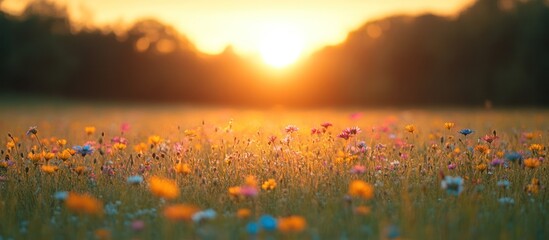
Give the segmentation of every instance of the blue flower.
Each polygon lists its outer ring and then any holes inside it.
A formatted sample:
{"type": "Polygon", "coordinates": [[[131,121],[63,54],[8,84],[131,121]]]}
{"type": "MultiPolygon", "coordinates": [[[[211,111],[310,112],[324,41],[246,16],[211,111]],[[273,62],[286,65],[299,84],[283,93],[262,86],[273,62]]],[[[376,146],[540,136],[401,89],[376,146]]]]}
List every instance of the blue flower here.
{"type": "Polygon", "coordinates": [[[509,204],[507,205],[511,205],[515,203],[514,199],[509,197],[501,197],[503,198],[499,198],[498,201],[500,204],[504,205],[509,204]]]}
{"type": "Polygon", "coordinates": [[[255,235],[259,233],[259,224],[258,224],[254,222],[251,222],[246,225],[246,229],[247,233],[251,235],[255,235]]]}
{"type": "Polygon", "coordinates": [[[204,220],[209,220],[214,219],[217,215],[217,213],[212,209],[206,209],[208,210],[201,211],[197,213],[196,213],[192,216],[192,220],[197,223],[198,223],[204,220]]]}
{"type": "Polygon", "coordinates": [[[83,156],[88,155],[93,153],[94,149],[91,145],[87,144],[83,146],[74,146],[73,149],[77,151],[77,152],[83,156]]]}
{"type": "Polygon", "coordinates": [[[441,184],[442,188],[446,190],[447,193],[451,195],[458,196],[463,190],[463,180],[460,176],[454,177],[450,176],[446,176],[444,180],[442,180],[441,184]]]}
{"type": "Polygon", "coordinates": [[[510,185],[510,181],[505,179],[501,180],[500,179],[497,183],[497,186],[502,187],[506,189],[508,189],[510,185]]]}
{"type": "Polygon", "coordinates": [[[514,152],[509,152],[505,154],[505,158],[510,161],[513,162],[522,160],[522,155],[520,153],[514,152]]]}
{"type": "Polygon", "coordinates": [[[134,175],[136,176],[131,176],[127,178],[127,183],[130,184],[134,184],[136,185],[142,183],[144,179],[143,178],[143,177],[139,175],[134,175]]]}
{"type": "Polygon", "coordinates": [[[465,136],[466,136],[474,132],[473,130],[469,129],[463,129],[459,131],[459,133],[464,135],[465,136]]]}
{"type": "Polygon", "coordinates": [[[273,217],[270,215],[264,215],[260,217],[259,222],[260,226],[267,231],[272,231],[276,230],[277,226],[277,220],[273,217]]]}
{"type": "Polygon", "coordinates": [[[66,191],[58,191],[54,193],[54,196],[53,194],[54,199],[62,201],[66,199],[68,196],[68,192],[66,191]]]}

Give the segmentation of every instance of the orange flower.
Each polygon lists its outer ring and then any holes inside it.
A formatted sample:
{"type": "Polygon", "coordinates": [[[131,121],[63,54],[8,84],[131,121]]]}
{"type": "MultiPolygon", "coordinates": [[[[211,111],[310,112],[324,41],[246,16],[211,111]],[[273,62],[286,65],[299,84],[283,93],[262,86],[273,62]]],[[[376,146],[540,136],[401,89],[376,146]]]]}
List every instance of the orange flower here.
{"type": "Polygon", "coordinates": [[[95,133],[96,132],[96,128],[93,126],[88,126],[84,128],[85,131],[87,135],[91,135],[95,133]]]}
{"type": "Polygon", "coordinates": [[[405,126],[405,130],[411,133],[413,133],[416,129],[414,125],[413,124],[409,124],[405,126]]]}
{"type": "Polygon", "coordinates": [[[180,191],[175,182],[169,179],[154,176],[150,178],[149,183],[150,190],[155,196],[167,199],[174,199],[178,197],[180,193],[180,191]]]}
{"type": "Polygon", "coordinates": [[[45,160],[48,161],[55,157],[55,154],[50,152],[43,152],[42,154],[45,160]]]}
{"type": "Polygon", "coordinates": [[[120,143],[115,143],[113,146],[114,149],[118,150],[122,150],[126,149],[127,145],[126,147],[126,144],[120,143]]]}
{"type": "Polygon", "coordinates": [[[63,147],[66,145],[67,141],[68,140],[62,139],[58,139],[56,142],[58,146],[63,147]]]}
{"type": "Polygon", "coordinates": [[[358,215],[364,215],[362,216],[369,215],[371,211],[371,207],[365,206],[359,206],[355,208],[354,209],[354,213],[358,215]]]}
{"type": "Polygon", "coordinates": [[[148,140],[149,144],[158,145],[162,140],[160,136],[156,135],[153,135],[149,137],[148,140]]]}
{"type": "Polygon", "coordinates": [[[192,205],[182,204],[177,204],[175,205],[168,206],[164,209],[163,213],[166,218],[172,221],[191,221],[194,214],[200,211],[200,209],[199,208],[192,205]]]}
{"type": "Polygon", "coordinates": [[[51,174],[57,171],[58,169],[58,167],[57,166],[47,165],[43,165],[41,168],[42,171],[46,173],[51,174]]]}
{"type": "Polygon", "coordinates": [[[75,172],[79,175],[81,175],[85,173],[86,173],[87,170],[86,167],[82,166],[79,166],[75,168],[75,172]]]}
{"type": "Polygon", "coordinates": [[[455,125],[455,123],[451,122],[445,122],[444,125],[445,128],[449,130],[453,128],[455,125]]]}
{"type": "Polygon", "coordinates": [[[29,152],[28,154],[28,158],[34,162],[36,162],[40,161],[42,157],[42,153],[37,153],[29,152]]]}
{"type": "Polygon", "coordinates": [[[269,191],[275,189],[275,188],[277,185],[274,179],[269,179],[262,184],[262,189],[265,190],[269,191]]]}
{"type": "Polygon", "coordinates": [[[536,168],[540,166],[541,165],[541,161],[537,158],[529,158],[524,160],[524,165],[529,168],[536,168]]]}
{"type": "Polygon", "coordinates": [[[257,182],[257,178],[256,180],[255,176],[250,175],[245,178],[245,185],[251,187],[257,187],[258,183],[257,182]]]}
{"type": "Polygon", "coordinates": [[[483,171],[487,169],[487,164],[483,163],[480,164],[479,163],[476,167],[475,165],[475,169],[482,172],[483,171]]]}
{"type": "Polygon", "coordinates": [[[98,229],[94,232],[96,237],[96,238],[102,240],[107,240],[112,238],[111,232],[109,230],[105,229],[98,229]]]}
{"type": "Polygon", "coordinates": [[[539,154],[543,149],[544,148],[543,145],[539,144],[531,144],[529,148],[532,152],[537,153],[539,154]]]}
{"type": "Polygon", "coordinates": [[[350,184],[349,191],[349,195],[357,197],[360,197],[366,200],[373,198],[374,194],[374,187],[370,184],[360,180],[355,180],[350,184]]]}
{"type": "Polygon", "coordinates": [[[175,172],[179,174],[190,174],[192,171],[189,165],[187,164],[179,163],[174,166],[174,168],[175,172]]]}
{"type": "Polygon", "coordinates": [[[246,208],[240,208],[242,209],[238,209],[236,215],[238,218],[243,219],[249,218],[251,215],[251,210],[246,208]]]}
{"type": "Polygon", "coordinates": [[[84,214],[100,216],[103,214],[103,207],[102,202],[88,194],[81,194],[70,192],[66,200],[66,206],[69,210],[79,214],[84,214]]]}
{"type": "Polygon", "coordinates": [[[134,146],[134,151],[138,153],[142,153],[146,152],[148,147],[147,144],[143,143],[140,143],[134,146]]]}
{"type": "Polygon", "coordinates": [[[238,186],[234,186],[236,187],[229,187],[228,191],[230,196],[233,197],[238,197],[240,196],[241,188],[238,186]]]}
{"type": "Polygon", "coordinates": [[[526,191],[529,193],[537,194],[539,191],[540,183],[538,179],[537,178],[533,178],[531,181],[531,183],[526,187],[526,191]]]}
{"type": "Polygon", "coordinates": [[[280,218],[278,221],[278,229],[282,232],[286,233],[293,232],[300,232],[304,230],[306,228],[307,224],[306,220],[303,217],[299,216],[291,216],[284,218],[280,218]]]}
{"type": "Polygon", "coordinates": [[[476,151],[482,154],[486,154],[490,153],[490,148],[489,150],[488,146],[484,145],[477,145],[475,148],[476,151]]]}
{"type": "Polygon", "coordinates": [[[9,140],[6,144],[6,148],[9,149],[13,149],[15,146],[15,142],[10,140],[10,142],[9,140]]]}
{"type": "Polygon", "coordinates": [[[65,161],[69,159],[72,155],[69,149],[66,149],[62,151],[57,153],[57,157],[62,160],[65,161]]]}

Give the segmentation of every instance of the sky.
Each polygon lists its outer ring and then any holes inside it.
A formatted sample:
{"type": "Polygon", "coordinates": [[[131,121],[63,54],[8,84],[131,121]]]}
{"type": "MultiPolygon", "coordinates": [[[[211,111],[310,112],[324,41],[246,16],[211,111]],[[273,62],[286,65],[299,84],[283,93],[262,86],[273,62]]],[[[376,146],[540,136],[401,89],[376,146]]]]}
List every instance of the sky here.
{"type": "MultiPolygon", "coordinates": [[[[324,46],[337,44],[344,41],[349,32],[363,25],[366,21],[394,14],[419,14],[429,12],[450,16],[455,15],[458,11],[471,4],[474,0],[51,0],[66,5],[72,18],[77,22],[102,26],[112,25],[127,26],[137,19],[151,17],[172,25],[193,42],[200,51],[210,54],[220,53],[230,44],[237,53],[245,55],[259,53],[265,43],[274,42],[270,37],[276,34],[290,35],[293,45],[302,49],[303,53],[310,53],[324,46]]],[[[29,0],[4,0],[0,8],[5,11],[16,14],[21,11],[29,0]]]]}

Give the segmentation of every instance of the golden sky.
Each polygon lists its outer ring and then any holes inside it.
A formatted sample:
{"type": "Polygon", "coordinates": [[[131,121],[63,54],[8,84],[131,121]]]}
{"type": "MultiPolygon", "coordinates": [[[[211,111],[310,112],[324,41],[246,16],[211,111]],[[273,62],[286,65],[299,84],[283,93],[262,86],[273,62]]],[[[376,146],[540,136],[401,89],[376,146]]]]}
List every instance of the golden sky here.
{"type": "MultiPolygon", "coordinates": [[[[357,28],[369,20],[393,14],[415,14],[431,12],[450,16],[469,4],[474,0],[55,0],[67,6],[72,17],[80,22],[91,22],[100,26],[116,24],[121,25],[129,24],[136,19],[147,17],[153,17],[172,25],[184,34],[203,52],[213,54],[221,52],[227,45],[232,45],[239,54],[258,54],[265,39],[275,33],[287,33],[294,36],[296,44],[300,45],[304,53],[309,53],[327,45],[336,44],[344,40],[348,32],[357,28]]],[[[22,9],[28,0],[4,0],[1,7],[5,11],[16,13],[22,9]]]]}

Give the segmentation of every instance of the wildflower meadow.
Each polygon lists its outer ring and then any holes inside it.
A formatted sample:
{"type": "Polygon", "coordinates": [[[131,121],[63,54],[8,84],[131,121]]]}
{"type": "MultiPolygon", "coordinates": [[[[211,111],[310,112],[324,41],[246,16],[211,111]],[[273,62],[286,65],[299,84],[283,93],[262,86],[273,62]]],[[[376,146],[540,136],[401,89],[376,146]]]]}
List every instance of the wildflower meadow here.
{"type": "Polygon", "coordinates": [[[260,110],[166,106],[119,106],[57,103],[48,105],[1,105],[0,112],[0,239],[547,239],[549,235],[549,200],[546,185],[549,179],[548,158],[549,112],[540,110],[435,109],[431,110],[286,110],[279,108],[260,110]]]}

